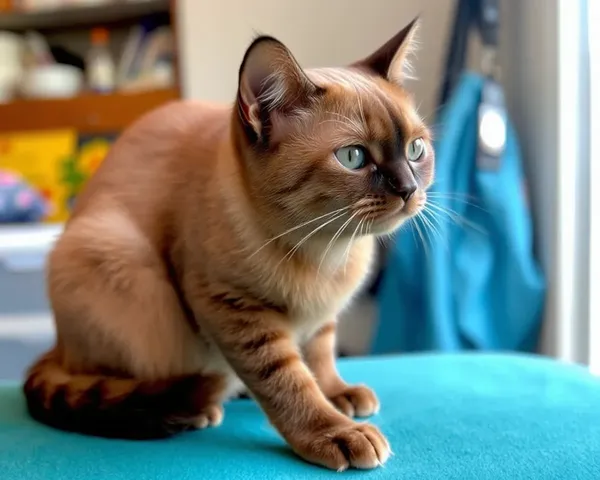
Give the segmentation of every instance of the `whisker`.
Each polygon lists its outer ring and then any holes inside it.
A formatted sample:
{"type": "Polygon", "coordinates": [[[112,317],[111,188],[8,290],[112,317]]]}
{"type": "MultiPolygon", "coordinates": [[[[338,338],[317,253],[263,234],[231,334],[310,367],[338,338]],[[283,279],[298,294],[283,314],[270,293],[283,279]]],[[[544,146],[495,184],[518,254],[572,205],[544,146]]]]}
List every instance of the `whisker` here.
{"type": "Polygon", "coordinates": [[[481,228],[480,226],[473,222],[468,220],[463,216],[458,213],[454,210],[434,203],[430,203],[424,207],[431,212],[438,212],[438,214],[446,214],[456,225],[469,227],[478,232],[482,234],[487,236],[488,232],[481,228]]]}
{"type": "Polygon", "coordinates": [[[365,230],[364,234],[367,235],[368,235],[372,232],[370,232],[370,228],[374,220],[372,218],[371,220],[367,220],[365,223],[365,230]]]}
{"type": "Polygon", "coordinates": [[[487,213],[488,211],[483,207],[477,203],[478,199],[471,195],[464,195],[458,194],[444,193],[436,194],[436,192],[432,192],[427,194],[428,200],[450,200],[454,202],[459,202],[463,204],[471,206],[480,210],[487,213]]]}
{"type": "Polygon", "coordinates": [[[434,247],[436,237],[435,232],[431,225],[431,223],[428,218],[424,216],[424,211],[417,215],[421,221],[426,236],[430,246],[434,247]]]}
{"type": "MultiPolygon", "coordinates": [[[[414,228],[410,228],[410,229],[412,233],[413,239],[416,245],[418,246],[418,243],[415,232],[416,229],[414,228]]],[[[409,220],[409,226],[414,227],[414,226],[416,222],[415,217],[411,217],[409,220]]]]}
{"type": "Polygon", "coordinates": [[[454,198],[463,198],[473,200],[477,200],[477,197],[473,195],[459,192],[453,192],[435,191],[431,191],[427,193],[427,197],[431,197],[454,198]]]}
{"type": "Polygon", "coordinates": [[[348,122],[351,122],[351,124],[354,120],[347,116],[339,113],[337,112],[329,111],[325,111],[326,114],[333,115],[338,117],[348,122]]]}
{"type": "Polygon", "coordinates": [[[424,206],[424,211],[430,212],[430,215],[434,215],[440,223],[443,219],[446,220],[450,220],[456,225],[461,225],[457,217],[461,217],[461,215],[450,212],[435,204],[430,203],[424,206]],[[442,214],[446,216],[442,218],[442,214]]]}
{"type": "Polygon", "coordinates": [[[327,119],[319,122],[318,127],[327,123],[332,123],[346,127],[355,135],[358,137],[362,137],[364,134],[362,130],[360,129],[359,124],[353,123],[344,122],[340,120],[336,119],[327,119]]]}
{"type": "Polygon", "coordinates": [[[424,248],[426,257],[429,263],[430,261],[430,256],[428,247],[418,222],[419,218],[419,214],[415,217],[415,221],[414,224],[417,230],[419,237],[424,248]]]}
{"type": "Polygon", "coordinates": [[[271,238],[265,243],[257,250],[248,257],[251,258],[263,249],[268,245],[274,241],[284,236],[305,226],[315,222],[323,218],[328,217],[344,210],[347,210],[351,208],[351,206],[347,206],[336,210],[332,211],[296,226],[291,228],[280,234],[276,236],[271,238]]]}
{"type": "Polygon", "coordinates": [[[343,120],[335,119],[325,119],[318,123],[319,127],[320,126],[327,123],[333,123],[343,125],[348,125],[347,123],[342,121],[343,120]]]}
{"type": "Polygon", "coordinates": [[[440,213],[433,210],[426,206],[425,211],[430,214],[430,219],[438,226],[440,230],[443,230],[445,223],[444,224],[445,219],[442,217],[440,213]]]}
{"type": "Polygon", "coordinates": [[[304,243],[311,237],[315,234],[320,230],[329,224],[345,215],[347,212],[342,212],[333,218],[328,220],[313,230],[299,241],[280,261],[277,266],[284,260],[287,258],[288,262],[295,253],[301,246],[304,243]]]}
{"type": "Polygon", "coordinates": [[[327,246],[321,258],[317,271],[317,276],[319,276],[320,270],[325,259],[329,251],[348,225],[350,224],[354,217],[360,213],[358,211],[353,214],[348,219],[336,232],[332,237],[327,246]]]}
{"type": "Polygon", "coordinates": [[[438,228],[439,224],[435,222],[440,220],[437,217],[431,210],[425,209],[422,213],[423,220],[427,222],[431,229],[434,233],[434,237],[435,237],[444,245],[446,250],[449,251],[450,249],[448,243],[438,228]],[[430,214],[429,218],[427,214],[430,214]]]}
{"type": "Polygon", "coordinates": [[[365,125],[367,124],[364,114],[363,106],[361,97],[357,86],[353,84],[356,93],[358,105],[362,123],[365,125]]]}
{"type": "Polygon", "coordinates": [[[355,237],[360,227],[362,231],[362,225],[365,219],[365,217],[361,218],[354,231],[351,237],[345,252],[344,255],[345,259],[344,264],[344,275],[346,275],[347,266],[348,260],[349,262],[350,253],[355,237]]]}

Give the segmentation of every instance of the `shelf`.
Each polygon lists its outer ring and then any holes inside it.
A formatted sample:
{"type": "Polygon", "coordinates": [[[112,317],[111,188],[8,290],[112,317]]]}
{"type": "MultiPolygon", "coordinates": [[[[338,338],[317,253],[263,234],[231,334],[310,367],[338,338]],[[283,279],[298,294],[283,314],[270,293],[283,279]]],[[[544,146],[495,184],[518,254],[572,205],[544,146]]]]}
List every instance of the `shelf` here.
{"type": "Polygon", "coordinates": [[[145,113],[157,107],[162,104],[179,98],[179,91],[174,88],[132,94],[118,93],[107,95],[93,94],[80,96],[69,99],[43,100],[21,100],[6,104],[0,105],[0,133],[15,131],[25,131],[70,128],[74,129],[81,133],[102,133],[119,132],[145,113]]]}
{"type": "Polygon", "coordinates": [[[18,12],[0,13],[0,30],[22,31],[29,30],[39,30],[97,25],[132,20],[147,15],[170,12],[170,0],[118,0],[98,5],[51,8],[30,12],[18,12]]]}
{"type": "Polygon", "coordinates": [[[63,230],[63,224],[57,224],[42,223],[32,224],[0,224],[0,262],[10,255],[21,252],[47,252],[52,246],[63,230]]]}

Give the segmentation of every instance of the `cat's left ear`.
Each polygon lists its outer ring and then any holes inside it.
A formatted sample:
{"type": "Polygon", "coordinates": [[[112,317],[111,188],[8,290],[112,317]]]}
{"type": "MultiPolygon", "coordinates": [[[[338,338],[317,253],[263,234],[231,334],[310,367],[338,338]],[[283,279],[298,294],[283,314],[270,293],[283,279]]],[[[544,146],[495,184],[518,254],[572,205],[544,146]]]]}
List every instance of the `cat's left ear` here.
{"type": "Polygon", "coordinates": [[[410,61],[411,55],[415,52],[417,44],[416,38],[419,27],[419,18],[417,17],[376,51],[366,58],[352,65],[356,67],[362,68],[382,77],[395,84],[402,84],[405,79],[411,77],[412,71],[410,61]]]}
{"type": "Polygon", "coordinates": [[[312,83],[286,46],[276,39],[268,36],[260,36],[248,47],[239,72],[239,83],[237,103],[241,120],[249,133],[254,137],[266,140],[271,129],[272,117],[275,113],[287,114],[301,108],[315,96],[320,89],[312,83]]]}

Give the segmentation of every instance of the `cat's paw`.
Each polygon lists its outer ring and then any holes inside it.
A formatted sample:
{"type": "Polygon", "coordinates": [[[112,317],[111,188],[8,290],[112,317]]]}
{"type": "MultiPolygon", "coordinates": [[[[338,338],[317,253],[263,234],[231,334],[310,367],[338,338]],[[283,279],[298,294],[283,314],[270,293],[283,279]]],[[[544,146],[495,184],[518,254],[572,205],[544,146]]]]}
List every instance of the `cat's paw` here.
{"type": "Polygon", "coordinates": [[[367,417],[379,412],[380,405],[379,400],[373,391],[369,388],[363,385],[356,386],[346,386],[345,389],[330,397],[330,400],[337,409],[349,417],[367,417]]]}
{"type": "Polygon", "coordinates": [[[389,443],[380,431],[374,426],[366,423],[344,422],[344,424],[322,430],[307,441],[302,442],[300,447],[295,448],[296,452],[309,462],[321,465],[334,470],[343,471],[351,467],[361,469],[372,469],[382,465],[387,461],[391,453],[389,443]]]}
{"type": "Polygon", "coordinates": [[[215,405],[210,405],[203,410],[203,412],[196,416],[193,420],[193,424],[194,428],[199,429],[204,429],[210,427],[214,427],[218,426],[222,423],[224,416],[224,411],[222,405],[213,404],[215,405]]]}

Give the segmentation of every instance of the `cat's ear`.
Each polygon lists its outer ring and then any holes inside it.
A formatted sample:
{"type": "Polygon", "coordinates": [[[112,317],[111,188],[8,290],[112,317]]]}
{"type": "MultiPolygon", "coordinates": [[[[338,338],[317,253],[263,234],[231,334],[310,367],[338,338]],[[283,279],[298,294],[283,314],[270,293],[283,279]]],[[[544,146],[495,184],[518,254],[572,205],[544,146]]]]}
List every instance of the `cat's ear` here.
{"type": "Polygon", "coordinates": [[[274,112],[287,113],[303,106],[320,89],[312,83],[286,46],[274,38],[267,36],[261,36],[253,41],[247,50],[241,65],[239,73],[239,82],[237,103],[242,122],[253,131],[257,137],[263,136],[270,120],[270,116],[274,112]]]}
{"type": "Polygon", "coordinates": [[[373,73],[382,77],[395,84],[402,84],[404,80],[412,77],[412,70],[410,62],[412,54],[415,52],[417,44],[416,38],[419,26],[419,18],[417,17],[376,51],[366,58],[354,64],[355,67],[366,69],[373,73]]]}

